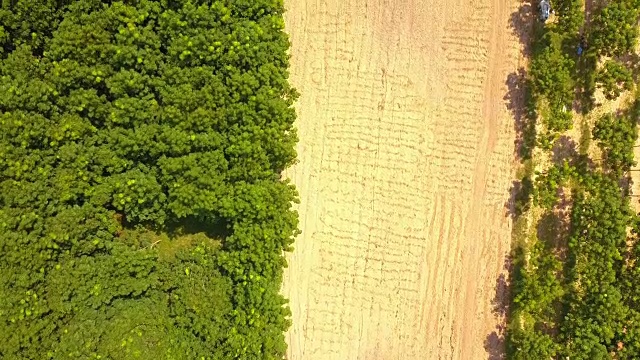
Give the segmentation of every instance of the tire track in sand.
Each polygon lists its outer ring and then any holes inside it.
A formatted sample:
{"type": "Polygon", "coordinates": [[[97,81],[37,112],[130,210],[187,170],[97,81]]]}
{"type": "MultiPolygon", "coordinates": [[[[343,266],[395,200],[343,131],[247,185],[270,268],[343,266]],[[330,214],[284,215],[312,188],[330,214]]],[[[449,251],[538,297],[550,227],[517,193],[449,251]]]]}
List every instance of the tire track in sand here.
{"type": "Polygon", "coordinates": [[[513,148],[513,126],[503,104],[507,74],[517,66],[517,40],[509,38],[508,17],[515,4],[510,0],[481,0],[476,2],[437,0],[291,0],[285,17],[292,42],[292,83],[303,93],[298,103],[299,163],[287,172],[301,193],[300,212],[302,235],[298,238],[286,272],[283,293],[290,298],[294,324],[287,335],[290,359],[480,359],[488,357],[483,342],[499,321],[491,312],[491,301],[510,239],[510,225],[504,215],[504,203],[508,200],[513,148]]]}

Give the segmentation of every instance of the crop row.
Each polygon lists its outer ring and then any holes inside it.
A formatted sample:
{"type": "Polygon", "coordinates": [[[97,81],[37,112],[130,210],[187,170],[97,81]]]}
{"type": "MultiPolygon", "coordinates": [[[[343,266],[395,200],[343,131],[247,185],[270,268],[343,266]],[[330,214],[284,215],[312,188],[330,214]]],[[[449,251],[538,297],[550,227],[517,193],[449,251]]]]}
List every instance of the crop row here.
{"type": "MultiPolygon", "coordinates": [[[[534,232],[514,253],[513,296],[508,334],[509,357],[515,359],[635,359],[640,357],[640,293],[637,289],[640,279],[640,264],[635,265],[640,251],[638,241],[638,218],[630,208],[627,180],[630,168],[634,165],[633,147],[637,138],[637,123],[640,118],[640,99],[636,99],[628,109],[617,114],[604,114],[590,132],[602,153],[602,159],[593,159],[586,153],[572,155],[563,162],[536,174],[532,186],[533,202],[521,207],[529,210],[532,204],[543,213],[534,232]]],[[[638,3],[634,1],[613,1],[595,10],[589,23],[585,25],[581,1],[564,1],[555,5],[558,15],[558,22],[537,30],[530,74],[530,88],[542,119],[542,127],[545,131],[538,140],[538,146],[549,150],[562,133],[571,128],[571,104],[579,102],[586,113],[594,108],[594,94],[596,87],[601,87],[606,98],[610,100],[633,87],[632,70],[626,60],[632,56],[637,38],[638,3]],[[579,57],[575,50],[580,43],[585,51],[579,57]]]]}

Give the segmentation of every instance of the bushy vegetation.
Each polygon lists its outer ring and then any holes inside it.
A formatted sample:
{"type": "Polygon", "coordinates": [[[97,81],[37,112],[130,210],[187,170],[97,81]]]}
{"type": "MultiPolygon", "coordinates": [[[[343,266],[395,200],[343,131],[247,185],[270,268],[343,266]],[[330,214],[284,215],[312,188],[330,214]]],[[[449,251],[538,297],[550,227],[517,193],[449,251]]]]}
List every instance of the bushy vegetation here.
{"type": "Polygon", "coordinates": [[[571,47],[577,40],[577,35],[585,20],[583,8],[583,0],[556,0],[551,2],[558,19],[556,23],[557,25],[557,31],[567,37],[567,41],[571,47]]]}
{"type": "Polygon", "coordinates": [[[535,204],[544,208],[550,210],[555,206],[558,200],[558,192],[560,188],[564,186],[568,178],[575,174],[575,169],[566,162],[561,166],[554,166],[550,168],[544,173],[537,172],[537,175],[533,189],[533,200],[535,204]]]}
{"type": "Polygon", "coordinates": [[[520,360],[537,359],[547,359],[555,357],[561,348],[556,341],[553,330],[556,325],[556,308],[557,304],[564,294],[564,288],[560,281],[559,275],[562,270],[562,263],[545,247],[550,245],[537,241],[531,250],[528,264],[522,263],[523,257],[518,258],[521,262],[516,264],[517,274],[513,274],[516,280],[513,286],[514,297],[513,301],[512,320],[509,327],[509,344],[511,348],[511,358],[520,360]]]}
{"type": "Polygon", "coordinates": [[[632,52],[636,44],[638,35],[637,22],[640,15],[640,1],[636,0],[614,0],[606,2],[606,5],[596,12],[593,20],[592,29],[589,40],[590,44],[598,55],[611,56],[620,56],[632,52]]]}
{"type": "MultiPolygon", "coordinates": [[[[561,166],[555,166],[537,176],[534,188],[534,203],[545,208],[550,217],[555,218],[551,212],[559,200],[557,193],[561,188],[571,189],[571,205],[570,230],[566,250],[557,245],[557,229],[541,223],[550,236],[543,238],[533,237],[526,257],[522,253],[517,259],[513,288],[514,295],[509,332],[510,359],[526,359],[568,358],[575,359],[610,359],[614,352],[619,359],[635,359],[640,352],[636,337],[640,330],[633,320],[640,318],[637,290],[632,290],[638,279],[637,253],[627,250],[627,229],[636,219],[629,206],[629,199],[619,185],[620,172],[605,173],[590,169],[584,161],[573,167],[565,163],[561,166]],[[562,251],[566,252],[564,263],[557,258],[562,251]]],[[[607,152],[612,150],[604,138],[601,143],[607,152]]],[[[612,143],[621,146],[625,143],[613,138],[612,143]]],[[[623,150],[630,151],[633,143],[623,150]]],[[[616,163],[611,159],[611,167],[616,163]]]]}
{"type": "Polygon", "coordinates": [[[553,2],[558,19],[555,23],[546,25],[536,24],[534,30],[533,50],[528,79],[531,100],[540,108],[541,121],[546,131],[539,134],[538,145],[546,149],[550,149],[557,138],[558,134],[571,128],[573,121],[571,110],[575,96],[575,88],[580,79],[577,75],[577,66],[575,48],[579,41],[579,29],[584,21],[580,0],[565,0],[553,2]]]}
{"type": "MultiPolygon", "coordinates": [[[[514,253],[513,300],[507,336],[509,359],[640,359],[640,293],[637,289],[640,282],[639,243],[640,221],[629,205],[628,172],[634,164],[633,147],[638,136],[637,125],[640,118],[640,96],[629,108],[614,114],[607,114],[599,118],[591,132],[603,155],[601,161],[591,160],[587,154],[575,155],[561,165],[556,165],[535,174],[532,202],[538,211],[545,211],[528,238],[514,253]],[[545,218],[552,218],[564,225],[554,227],[544,223],[545,218]],[[563,218],[563,211],[570,211],[570,218],[563,218]]],[[[622,58],[631,52],[636,40],[638,5],[635,1],[608,1],[595,11],[589,34],[588,48],[578,63],[578,77],[573,85],[591,97],[596,83],[602,86],[608,99],[615,99],[624,91],[633,89],[633,78],[622,58]],[[602,69],[596,73],[596,63],[604,61],[602,69]]],[[[543,63],[558,65],[547,60],[538,63],[532,62],[531,83],[545,82],[554,69],[543,69],[543,63]]],[[[556,25],[551,25],[547,31],[577,29],[573,24],[563,24],[570,16],[560,16],[556,25]]],[[[581,5],[580,1],[564,1],[555,7],[564,11],[581,5]]],[[[556,127],[543,117],[542,122],[552,131],[565,131],[564,127],[556,127]]],[[[555,49],[571,48],[571,34],[567,33],[565,42],[555,49]]],[[[553,45],[544,38],[547,34],[543,31],[536,43],[553,45]]],[[[538,86],[538,92],[548,99],[550,92],[538,86]]],[[[547,50],[547,54],[555,51],[560,60],[560,50],[547,50]]],[[[545,53],[540,50],[533,57],[545,53]]],[[[567,71],[559,68],[558,74],[567,71]]]]}
{"type": "Polygon", "coordinates": [[[0,258],[0,359],[276,359],[285,356],[284,332],[289,325],[285,299],[279,293],[284,256],[297,232],[297,214],[290,208],[297,195],[293,187],[280,179],[280,172],[296,160],[293,105],[297,93],[287,83],[288,39],[283,31],[282,0],[169,1],[161,0],[99,1],[14,0],[1,3],[0,22],[0,258]]]}
{"type": "Polygon", "coordinates": [[[561,338],[566,348],[563,352],[572,359],[610,359],[609,353],[616,350],[618,341],[622,335],[629,309],[623,301],[619,278],[625,248],[626,228],[630,221],[632,214],[628,205],[628,199],[624,197],[615,178],[595,173],[583,175],[584,190],[575,193],[571,218],[572,232],[568,245],[569,259],[568,263],[566,311],[561,326],[561,338]]]}
{"type": "Polygon", "coordinates": [[[574,83],[571,75],[575,65],[575,61],[562,50],[562,44],[563,38],[560,34],[550,31],[545,34],[543,41],[543,50],[532,59],[530,71],[532,82],[532,89],[540,99],[544,99],[548,102],[549,110],[543,120],[546,125],[548,130],[552,132],[561,132],[569,129],[572,125],[572,117],[569,111],[572,106],[574,83]]]}
{"type": "Polygon", "coordinates": [[[593,130],[593,138],[598,141],[598,144],[604,154],[605,160],[604,164],[610,169],[620,176],[623,172],[627,172],[634,164],[635,166],[633,147],[638,136],[637,129],[637,120],[633,117],[628,115],[624,116],[615,116],[611,114],[607,114],[598,120],[593,130]]]}
{"type": "Polygon", "coordinates": [[[633,89],[633,80],[632,71],[618,61],[612,60],[608,60],[596,74],[596,82],[603,90],[606,99],[611,100],[618,98],[623,91],[633,89]]]}
{"type": "Polygon", "coordinates": [[[593,97],[596,87],[602,88],[606,99],[612,100],[618,97],[623,91],[632,89],[633,85],[632,73],[627,60],[623,58],[633,53],[637,43],[638,33],[637,23],[640,16],[640,3],[636,0],[617,0],[601,3],[594,11],[593,19],[588,29],[584,30],[588,45],[583,57],[583,65],[581,71],[586,112],[590,110],[595,106],[593,97]],[[598,64],[603,62],[605,63],[598,71],[598,64]]]}

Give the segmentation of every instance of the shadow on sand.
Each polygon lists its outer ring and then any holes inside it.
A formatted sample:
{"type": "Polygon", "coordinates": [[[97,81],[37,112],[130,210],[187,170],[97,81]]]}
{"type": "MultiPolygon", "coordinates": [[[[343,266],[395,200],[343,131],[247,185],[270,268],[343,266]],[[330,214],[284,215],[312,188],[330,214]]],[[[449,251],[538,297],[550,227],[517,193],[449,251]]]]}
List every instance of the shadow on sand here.
{"type": "MultiPolygon", "coordinates": [[[[507,108],[513,117],[516,136],[514,143],[514,154],[521,162],[530,159],[535,142],[535,124],[536,116],[528,90],[527,75],[523,67],[508,75],[505,82],[507,86],[507,92],[503,99],[507,108]]],[[[504,259],[503,270],[496,280],[496,289],[492,304],[493,315],[501,321],[494,330],[485,337],[484,346],[489,360],[498,360],[507,359],[505,337],[507,320],[511,298],[510,289],[510,279],[513,269],[513,259],[511,254],[507,254],[504,259]]],[[[536,4],[530,0],[526,0],[521,5],[510,17],[509,26],[512,32],[520,41],[523,56],[529,57],[531,53],[531,44],[530,39],[533,29],[533,24],[536,18],[536,4]]],[[[526,178],[514,181],[511,187],[509,200],[505,207],[507,215],[514,221],[523,212],[521,205],[527,202],[531,185],[526,178]]]]}
{"type": "Polygon", "coordinates": [[[512,264],[511,257],[507,256],[504,260],[504,264],[503,273],[496,279],[496,292],[492,301],[492,311],[498,318],[502,320],[500,324],[485,338],[484,345],[489,360],[497,360],[506,359],[505,344],[506,320],[508,313],[510,300],[509,281],[507,277],[512,271],[512,264]]]}

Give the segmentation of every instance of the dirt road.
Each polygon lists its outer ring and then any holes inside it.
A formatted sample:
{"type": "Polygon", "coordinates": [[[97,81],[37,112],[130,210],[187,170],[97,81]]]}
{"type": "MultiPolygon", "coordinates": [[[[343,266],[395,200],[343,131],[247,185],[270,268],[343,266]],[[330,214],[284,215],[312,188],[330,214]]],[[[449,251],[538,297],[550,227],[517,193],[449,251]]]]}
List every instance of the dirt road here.
{"type": "Polygon", "coordinates": [[[286,20],[292,43],[292,83],[303,93],[298,103],[299,163],[287,173],[299,189],[301,200],[299,208],[302,232],[290,257],[282,291],[290,300],[294,323],[287,336],[290,360],[463,359],[500,359],[501,344],[493,333],[501,320],[492,310],[497,278],[503,273],[504,259],[509,250],[511,224],[506,209],[514,159],[514,125],[505,105],[506,79],[518,66],[519,44],[509,27],[509,18],[519,4],[513,0],[287,0],[286,20]]]}

